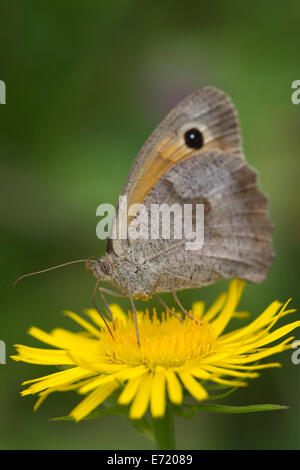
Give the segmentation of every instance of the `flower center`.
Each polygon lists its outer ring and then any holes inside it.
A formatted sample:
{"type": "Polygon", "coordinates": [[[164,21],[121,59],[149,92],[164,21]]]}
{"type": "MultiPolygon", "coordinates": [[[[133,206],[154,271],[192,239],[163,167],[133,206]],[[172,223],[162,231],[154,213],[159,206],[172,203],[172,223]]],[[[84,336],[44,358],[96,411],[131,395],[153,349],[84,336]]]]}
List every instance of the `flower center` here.
{"type": "Polygon", "coordinates": [[[204,357],[211,351],[215,343],[215,338],[211,327],[208,323],[198,320],[198,323],[189,319],[182,321],[168,315],[158,319],[155,310],[151,319],[149,315],[138,317],[138,327],[141,345],[138,347],[134,320],[130,316],[124,325],[117,322],[116,330],[113,332],[114,340],[105,329],[100,342],[101,352],[113,363],[136,365],[144,365],[149,368],[154,368],[159,365],[166,367],[176,367],[184,364],[186,360],[197,359],[204,357]]]}

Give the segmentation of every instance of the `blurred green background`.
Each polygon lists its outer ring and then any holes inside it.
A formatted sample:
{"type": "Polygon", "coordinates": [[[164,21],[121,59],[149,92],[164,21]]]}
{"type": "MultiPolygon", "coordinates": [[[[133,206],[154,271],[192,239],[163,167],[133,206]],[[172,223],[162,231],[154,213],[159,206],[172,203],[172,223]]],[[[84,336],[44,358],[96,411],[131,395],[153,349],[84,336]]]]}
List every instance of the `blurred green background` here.
{"type": "MultiPolygon", "coordinates": [[[[7,365],[0,365],[0,448],[5,449],[133,449],[152,448],[122,417],[111,417],[75,424],[71,422],[51,422],[48,418],[67,414],[80,399],[74,392],[52,395],[34,415],[32,409],[36,397],[20,398],[21,381],[53,372],[54,368],[14,363],[8,356],[14,352],[13,343],[39,345],[25,333],[32,324],[48,330],[58,326],[77,328],[59,313],[66,308],[79,312],[90,305],[94,281],[80,264],[25,281],[12,289],[12,281],[21,274],[67,261],[105,253],[105,245],[96,238],[96,207],[103,202],[115,203],[134,157],[145,140],[169,109],[187,94],[204,85],[217,86],[230,94],[239,112],[248,162],[259,170],[261,187],[270,198],[272,219],[275,225],[274,244],[277,255],[268,279],[263,285],[247,285],[241,308],[251,311],[254,318],[273,300],[293,297],[292,305],[296,307],[299,296],[299,187],[300,107],[291,103],[291,82],[299,78],[299,2],[247,0],[243,1],[154,1],[120,0],[10,1],[2,0],[0,8],[0,78],[7,84],[7,104],[0,106],[1,268],[1,303],[0,338],[7,343],[7,365]]],[[[283,368],[263,371],[260,378],[251,381],[246,389],[238,391],[223,402],[231,404],[278,403],[291,406],[287,411],[248,415],[224,415],[200,414],[192,420],[176,420],[178,449],[299,448],[300,405],[299,401],[300,367],[291,363],[291,352],[281,355],[283,368]]],[[[182,292],[180,297],[186,305],[199,298],[211,301],[229,283],[223,282],[209,288],[182,292]]]]}

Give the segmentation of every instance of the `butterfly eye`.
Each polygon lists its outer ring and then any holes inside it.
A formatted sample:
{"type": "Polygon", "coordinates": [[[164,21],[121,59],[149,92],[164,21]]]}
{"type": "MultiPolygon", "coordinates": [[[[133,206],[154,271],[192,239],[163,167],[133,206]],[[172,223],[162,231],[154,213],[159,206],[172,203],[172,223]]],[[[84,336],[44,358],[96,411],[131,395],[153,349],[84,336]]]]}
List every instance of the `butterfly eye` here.
{"type": "Polygon", "coordinates": [[[100,264],[101,270],[102,270],[104,274],[109,274],[111,270],[111,266],[109,262],[107,261],[101,261],[100,264]]]}
{"type": "Polygon", "coordinates": [[[184,137],[185,142],[188,147],[195,149],[200,149],[204,144],[203,134],[196,128],[192,128],[185,132],[184,137]]]}

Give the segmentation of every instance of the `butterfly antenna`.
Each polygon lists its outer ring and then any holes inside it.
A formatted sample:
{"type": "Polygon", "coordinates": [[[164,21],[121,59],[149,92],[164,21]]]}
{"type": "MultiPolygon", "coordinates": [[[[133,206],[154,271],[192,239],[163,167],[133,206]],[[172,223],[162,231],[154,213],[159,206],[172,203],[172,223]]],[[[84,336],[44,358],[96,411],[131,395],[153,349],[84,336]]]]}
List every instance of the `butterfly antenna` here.
{"type": "Polygon", "coordinates": [[[35,272],[26,274],[21,276],[17,279],[14,281],[13,286],[16,286],[19,282],[25,278],[40,274],[56,269],[73,264],[78,263],[86,262],[89,260],[85,259],[81,259],[83,260],[77,260],[68,262],[55,266],[42,270],[35,272]]]}

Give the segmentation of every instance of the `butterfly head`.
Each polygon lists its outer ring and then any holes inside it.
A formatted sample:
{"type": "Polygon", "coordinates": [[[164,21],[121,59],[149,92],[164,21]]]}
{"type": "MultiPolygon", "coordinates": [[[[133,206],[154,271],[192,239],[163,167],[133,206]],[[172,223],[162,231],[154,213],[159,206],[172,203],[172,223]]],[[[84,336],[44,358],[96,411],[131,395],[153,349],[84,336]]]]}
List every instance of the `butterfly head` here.
{"type": "Polygon", "coordinates": [[[112,263],[108,254],[99,259],[95,259],[93,258],[89,259],[86,263],[86,269],[92,272],[92,273],[97,280],[104,281],[108,281],[111,279],[112,267],[112,263]]]}

